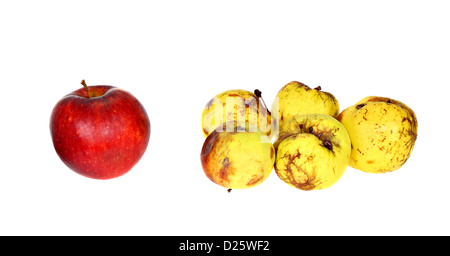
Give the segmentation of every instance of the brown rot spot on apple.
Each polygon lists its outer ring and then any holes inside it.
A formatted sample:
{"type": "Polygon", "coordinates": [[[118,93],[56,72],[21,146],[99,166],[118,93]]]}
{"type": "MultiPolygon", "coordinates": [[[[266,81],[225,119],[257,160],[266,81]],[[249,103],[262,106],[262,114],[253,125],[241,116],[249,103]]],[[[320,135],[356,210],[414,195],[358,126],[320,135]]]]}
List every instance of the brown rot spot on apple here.
{"type": "MultiPolygon", "coordinates": [[[[291,155],[286,153],[283,157],[287,159],[287,162],[285,166],[286,169],[282,173],[277,173],[283,181],[284,180],[295,187],[304,190],[312,190],[321,183],[317,181],[317,173],[315,169],[311,172],[307,172],[303,169],[301,165],[298,165],[293,161],[301,156],[300,152],[297,150],[296,154],[291,155]]],[[[307,159],[312,159],[310,155],[307,159]]]]}
{"type": "Polygon", "coordinates": [[[228,178],[231,173],[232,176],[233,171],[234,171],[228,158],[229,157],[225,157],[221,164],[222,166],[218,172],[219,179],[221,180],[223,184],[229,184],[229,178],[228,178]]]}
{"type": "Polygon", "coordinates": [[[358,105],[357,104],[356,109],[358,109],[358,110],[362,108],[367,104],[363,103],[358,105]]]}
{"type": "Polygon", "coordinates": [[[373,164],[375,162],[371,160],[369,160],[368,159],[367,164],[373,164]]]}
{"type": "Polygon", "coordinates": [[[220,180],[225,181],[229,181],[228,178],[228,167],[224,167],[220,169],[219,172],[219,176],[220,180]]]}
{"type": "Polygon", "coordinates": [[[251,179],[246,185],[250,186],[258,183],[263,177],[262,175],[253,175],[251,179]]]}
{"type": "Polygon", "coordinates": [[[223,161],[222,160],[222,164],[226,169],[231,164],[228,158],[229,157],[225,157],[223,161]]]}
{"type": "Polygon", "coordinates": [[[293,158],[290,158],[290,162],[292,163],[294,159],[296,159],[300,158],[301,154],[298,149],[296,153],[296,154],[291,157],[293,158]]]}
{"type": "Polygon", "coordinates": [[[328,140],[324,140],[323,142],[323,146],[329,150],[333,152],[333,147],[332,143],[328,140]]]}
{"type": "Polygon", "coordinates": [[[213,131],[207,138],[204,143],[201,154],[202,158],[207,156],[210,152],[212,149],[214,145],[218,135],[217,131],[213,131]]]}

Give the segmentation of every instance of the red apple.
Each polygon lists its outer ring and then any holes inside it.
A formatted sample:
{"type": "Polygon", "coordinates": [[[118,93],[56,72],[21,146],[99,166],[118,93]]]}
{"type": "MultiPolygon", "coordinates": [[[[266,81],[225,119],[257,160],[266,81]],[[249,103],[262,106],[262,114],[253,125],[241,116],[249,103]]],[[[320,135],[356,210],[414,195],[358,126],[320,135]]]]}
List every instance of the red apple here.
{"type": "Polygon", "coordinates": [[[112,86],[86,86],[83,79],[82,83],[84,87],[65,96],[57,103],[52,112],[50,120],[50,130],[55,150],[62,161],[73,171],[87,177],[97,179],[109,179],[121,176],[126,173],[141,159],[148,145],[150,134],[150,121],[144,108],[138,100],[128,92],[112,86]]]}

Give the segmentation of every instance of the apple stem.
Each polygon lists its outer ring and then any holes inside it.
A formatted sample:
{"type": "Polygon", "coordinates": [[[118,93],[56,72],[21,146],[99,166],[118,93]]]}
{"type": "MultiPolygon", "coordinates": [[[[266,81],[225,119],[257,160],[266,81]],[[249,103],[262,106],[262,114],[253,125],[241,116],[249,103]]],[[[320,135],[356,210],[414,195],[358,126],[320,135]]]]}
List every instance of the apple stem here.
{"type": "Polygon", "coordinates": [[[321,91],[322,87],[321,89],[321,86],[316,86],[318,87],[314,88],[315,90],[320,91],[321,91]]]}
{"type": "Polygon", "coordinates": [[[91,98],[92,96],[92,95],[90,90],[86,84],[85,80],[83,79],[81,82],[81,83],[86,90],[88,94],[88,97],[91,98]]]}
{"type": "Polygon", "coordinates": [[[262,92],[260,90],[256,89],[255,88],[254,93],[257,97],[259,100],[260,98],[262,102],[268,113],[271,115],[271,113],[267,107],[267,105],[265,103],[263,98],[262,97],[262,92]]]}
{"type": "Polygon", "coordinates": [[[229,193],[233,190],[230,188],[226,190],[228,191],[227,192],[229,193]]]}

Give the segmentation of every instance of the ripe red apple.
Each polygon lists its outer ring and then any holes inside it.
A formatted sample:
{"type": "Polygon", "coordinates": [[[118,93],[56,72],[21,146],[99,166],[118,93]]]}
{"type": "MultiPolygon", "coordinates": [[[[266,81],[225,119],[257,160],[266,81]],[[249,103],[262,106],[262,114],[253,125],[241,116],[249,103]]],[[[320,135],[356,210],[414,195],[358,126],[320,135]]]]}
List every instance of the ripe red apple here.
{"type": "Polygon", "coordinates": [[[65,96],[57,103],[52,112],[50,120],[50,130],[55,150],[63,162],[72,170],[86,177],[97,179],[109,179],[121,176],[126,173],[141,159],[148,145],[150,134],[150,121],[144,108],[138,100],[130,93],[116,87],[100,85],[87,87],[83,79],[82,83],[84,87],[65,96]]]}

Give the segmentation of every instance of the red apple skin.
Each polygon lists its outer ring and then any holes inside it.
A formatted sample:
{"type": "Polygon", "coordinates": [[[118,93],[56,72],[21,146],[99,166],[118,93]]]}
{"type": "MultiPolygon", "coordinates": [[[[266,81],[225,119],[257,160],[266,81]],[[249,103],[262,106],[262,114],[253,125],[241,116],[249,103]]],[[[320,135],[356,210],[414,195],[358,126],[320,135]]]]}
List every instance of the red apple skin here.
{"type": "Polygon", "coordinates": [[[56,152],[62,161],[72,170],[84,176],[95,179],[110,179],[118,177],[128,172],[142,157],[147,147],[150,136],[150,122],[147,114],[143,106],[133,95],[116,87],[99,85],[89,87],[93,97],[89,98],[86,88],[82,88],[67,95],[58,102],[51,113],[50,124],[51,135],[56,152]]]}

